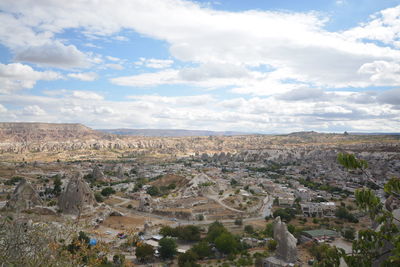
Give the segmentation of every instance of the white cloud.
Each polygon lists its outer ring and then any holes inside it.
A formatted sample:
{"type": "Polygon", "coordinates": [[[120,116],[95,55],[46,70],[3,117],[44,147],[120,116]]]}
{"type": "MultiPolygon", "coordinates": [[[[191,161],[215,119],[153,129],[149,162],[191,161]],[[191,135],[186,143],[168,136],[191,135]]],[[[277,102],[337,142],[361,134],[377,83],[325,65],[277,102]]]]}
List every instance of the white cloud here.
{"type": "Polygon", "coordinates": [[[83,81],[93,81],[97,79],[98,77],[97,73],[91,72],[88,72],[84,73],[71,73],[66,76],[83,81]]]}
{"type": "Polygon", "coordinates": [[[395,7],[385,9],[371,16],[372,19],[366,23],[363,23],[356,27],[344,32],[343,35],[350,39],[357,40],[375,40],[380,41],[387,44],[392,44],[400,48],[400,5],[395,7]]]}
{"type": "MultiPolygon", "coordinates": [[[[323,29],[327,18],[315,12],[301,13],[274,11],[253,11],[231,12],[214,10],[192,2],[175,0],[156,0],[152,1],[142,0],[121,0],[117,4],[107,1],[88,1],[67,5],[63,2],[54,2],[50,5],[46,2],[28,0],[22,1],[3,0],[0,4],[0,8],[5,12],[3,20],[7,25],[7,29],[0,31],[0,40],[15,51],[22,47],[43,47],[49,42],[54,42],[55,34],[71,28],[80,29],[89,36],[108,36],[113,37],[123,29],[133,30],[145,36],[168,42],[171,56],[185,62],[207,64],[213,63],[251,66],[268,65],[277,71],[286,68],[288,76],[284,79],[309,83],[321,87],[365,87],[371,85],[370,74],[357,72],[362,65],[378,61],[399,62],[400,53],[397,49],[372,42],[368,43],[363,42],[364,34],[357,34],[357,28],[343,33],[333,33],[323,29]],[[19,14],[17,18],[9,14],[19,14]],[[15,36],[9,33],[21,33],[15,36]],[[96,9],[96,15],[91,11],[96,9]]],[[[382,11],[378,19],[379,29],[373,31],[377,39],[393,43],[397,42],[398,24],[397,13],[400,7],[382,11]]],[[[51,61],[52,55],[48,56],[44,59],[26,56],[34,61],[50,61],[54,64],[61,64],[51,61]]],[[[214,86],[225,86],[226,82],[221,83],[216,79],[214,86]]],[[[239,88],[258,88],[258,85],[246,85],[239,88]]],[[[80,60],[65,65],[81,65],[80,60]]],[[[152,67],[161,67],[161,64],[154,63],[152,67]]],[[[33,53],[39,57],[40,53],[33,53]]],[[[260,89],[253,89],[260,93],[260,89]]]]}
{"type": "Polygon", "coordinates": [[[16,52],[15,60],[25,62],[29,62],[34,63],[39,65],[56,67],[63,68],[88,67],[90,64],[90,60],[85,54],[80,51],[73,45],[65,45],[60,42],[56,41],[51,43],[39,46],[29,46],[25,48],[19,48],[16,52]]]}
{"type": "Polygon", "coordinates": [[[341,6],[346,4],[348,2],[345,0],[336,0],[335,3],[336,5],[341,6]]]}
{"type": "MultiPolygon", "coordinates": [[[[169,97],[156,95],[132,96],[126,101],[110,101],[79,91],[61,90],[62,102],[58,94],[50,97],[22,95],[0,95],[0,103],[7,106],[7,111],[0,113],[0,120],[5,121],[31,121],[38,117],[41,121],[56,122],[79,122],[97,128],[113,128],[120,127],[143,128],[171,128],[225,130],[233,130],[237,131],[279,133],[311,129],[319,131],[400,131],[400,124],[392,123],[400,118],[399,100],[396,96],[400,95],[397,89],[374,94],[370,101],[354,103],[354,99],[362,97],[365,93],[329,92],[329,96],[316,101],[301,97],[288,100],[274,96],[270,97],[235,98],[227,100],[221,100],[210,94],[202,95],[169,97]]],[[[319,97],[318,92],[314,92],[315,98],[319,97]]]]}
{"type": "Polygon", "coordinates": [[[135,65],[140,66],[145,66],[149,68],[159,69],[166,68],[170,67],[174,62],[173,60],[167,59],[156,59],[152,58],[148,59],[141,57],[139,60],[139,61],[134,62],[135,65]]]}
{"type": "Polygon", "coordinates": [[[28,106],[23,108],[22,113],[23,115],[28,116],[39,116],[46,115],[46,112],[41,108],[37,105],[30,105],[28,106]]]}
{"type": "Polygon", "coordinates": [[[117,61],[117,62],[121,60],[121,59],[116,57],[110,56],[106,56],[107,59],[111,61],[117,61]]]}
{"type": "Polygon", "coordinates": [[[381,60],[380,61],[376,61],[369,63],[364,64],[359,68],[359,73],[364,73],[370,75],[370,80],[373,85],[390,85],[395,86],[400,84],[400,64],[395,62],[389,62],[381,60]]]}
{"type": "Polygon", "coordinates": [[[51,71],[43,71],[45,72],[36,71],[32,68],[30,66],[19,63],[3,64],[0,63],[0,93],[9,93],[13,91],[24,89],[28,89],[33,88],[38,80],[55,80],[63,78],[59,73],[51,71]]]}
{"type": "Polygon", "coordinates": [[[86,91],[72,91],[72,96],[79,99],[90,100],[100,100],[104,99],[104,97],[94,92],[86,91]]]}
{"type": "Polygon", "coordinates": [[[118,35],[120,36],[115,36],[114,39],[120,41],[127,41],[130,39],[125,36],[122,36],[118,35]]]}
{"type": "Polygon", "coordinates": [[[3,113],[7,112],[7,108],[0,104],[0,113],[3,113]]]}
{"type": "Polygon", "coordinates": [[[105,64],[105,67],[108,68],[118,70],[122,70],[124,69],[123,65],[114,63],[108,63],[110,64],[105,64]]]}

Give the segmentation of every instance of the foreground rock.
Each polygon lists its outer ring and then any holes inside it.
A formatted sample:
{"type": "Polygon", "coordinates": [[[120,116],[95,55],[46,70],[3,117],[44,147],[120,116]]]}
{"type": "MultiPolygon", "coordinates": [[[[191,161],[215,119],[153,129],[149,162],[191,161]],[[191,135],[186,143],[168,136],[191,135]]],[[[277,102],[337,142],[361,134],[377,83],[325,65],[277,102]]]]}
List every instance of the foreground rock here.
{"type": "Polygon", "coordinates": [[[82,176],[79,172],[75,177],[71,179],[67,186],[65,191],[61,195],[59,201],[59,207],[62,213],[68,214],[79,215],[87,209],[91,209],[95,204],[96,206],[96,201],[94,196],[90,188],[86,182],[82,180],[82,176]]]}
{"type": "Polygon", "coordinates": [[[275,267],[290,266],[297,261],[297,248],[296,250],[297,239],[288,231],[285,223],[281,221],[280,217],[277,217],[274,222],[274,239],[278,242],[275,256],[265,259],[264,264],[265,267],[275,267]]]}
{"type": "Polygon", "coordinates": [[[24,179],[17,185],[10,199],[7,203],[5,207],[6,209],[20,211],[30,209],[36,206],[40,206],[43,204],[38,194],[31,184],[24,179]]]}

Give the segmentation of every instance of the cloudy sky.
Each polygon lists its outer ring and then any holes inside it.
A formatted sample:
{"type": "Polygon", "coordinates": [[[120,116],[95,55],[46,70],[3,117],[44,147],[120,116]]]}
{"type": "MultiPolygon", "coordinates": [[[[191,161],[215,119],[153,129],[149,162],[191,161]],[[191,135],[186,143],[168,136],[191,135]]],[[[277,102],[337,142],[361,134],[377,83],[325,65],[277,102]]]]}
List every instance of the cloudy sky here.
{"type": "Polygon", "coordinates": [[[173,0],[68,0],[0,0],[0,112],[0,121],[77,122],[95,128],[150,128],[228,130],[265,133],[282,133],[307,130],[330,132],[354,131],[361,132],[400,132],[400,0],[246,0],[193,1],[173,0]]]}

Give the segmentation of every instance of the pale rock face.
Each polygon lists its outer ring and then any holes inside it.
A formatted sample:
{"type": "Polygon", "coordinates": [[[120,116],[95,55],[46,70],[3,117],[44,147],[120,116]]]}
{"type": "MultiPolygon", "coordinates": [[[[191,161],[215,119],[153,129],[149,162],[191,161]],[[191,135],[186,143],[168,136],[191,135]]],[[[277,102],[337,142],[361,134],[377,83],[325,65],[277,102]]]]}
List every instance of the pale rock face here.
{"type": "Polygon", "coordinates": [[[146,194],[141,194],[139,200],[139,211],[147,212],[151,212],[153,211],[152,204],[152,199],[150,195],[146,194]]]}
{"type": "Polygon", "coordinates": [[[104,179],[104,173],[100,170],[99,166],[96,165],[93,170],[92,175],[93,180],[98,181],[100,181],[104,179]]]}
{"type": "Polygon", "coordinates": [[[124,178],[125,173],[124,170],[123,166],[119,164],[119,165],[116,166],[116,176],[121,179],[124,178]]]}
{"type": "Polygon", "coordinates": [[[42,201],[37,193],[30,183],[23,179],[17,186],[14,191],[12,195],[10,200],[8,201],[6,205],[6,209],[17,210],[19,211],[34,208],[32,207],[43,205],[42,201]]]}
{"type": "Polygon", "coordinates": [[[280,217],[279,216],[275,219],[274,224],[274,238],[277,242],[278,243],[276,251],[276,258],[277,258],[289,263],[294,263],[297,259],[297,250],[296,248],[297,240],[287,229],[287,227],[285,223],[281,221],[280,217]]]}
{"type": "Polygon", "coordinates": [[[90,188],[87,183],[83,181],[81,173],[75,175],[75,177],[71,179],[67,186],[65,191],[61,195],[59,201],[59,206],[62,212],[68,214],[72,214],[76,215],[83,211],[87,208],[93,207],[96,203],[94,196],[90,188]]]}

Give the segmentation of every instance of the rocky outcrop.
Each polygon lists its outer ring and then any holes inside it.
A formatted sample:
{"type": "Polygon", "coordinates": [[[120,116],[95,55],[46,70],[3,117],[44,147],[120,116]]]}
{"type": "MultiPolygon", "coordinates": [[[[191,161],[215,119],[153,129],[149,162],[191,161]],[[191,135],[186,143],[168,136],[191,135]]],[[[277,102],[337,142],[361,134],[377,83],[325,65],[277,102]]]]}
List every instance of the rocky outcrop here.
{"type": "Polygon", "coordinates": [[[117,178],[123,179],[125,174],[125,172],[123,166],[120,164],[119,163],[116,167],[115,173],[117,178]]]}
{"type": "Polygon", "coordinates": [[[151,212],[153,211],[152,204],[152,197],[150,195],[146,194],[140,194],[139,201],[139,205],[138,210],[140,211],[147,212],[151,212]]]}
{"type": "Polygon", "coordinates": [[[11,210],[16,210],[18,211],[30,209],[43,204],[42,201],[36,191],[31,184],[24,179],[17,185],[10,199],[6,204],[5,208],[11,210]]]}
{"type": "Polygon", "coordinates": [[[286,223],[282,222],[279,216],[275,219],[273,228],[274,232],[274,238],[277,242],[276,256],[277,258],[285,261],[291,263],[295,262],[297,259],[297,248],[296,250],[297,239],[289,232],[287,228],[286,223]]]}
{"type": "Polygon", "coordinates": [[[281,267],[292,266],[297,260],[297,251],[296,247],[297,239],[288,231],[285,223],[281,221],[279,216],[275,219],[273,228],[274,234],[274,238],[277,242],[277,247],[275,256],[269,257],[264,260],[263,267],[281,267]]]}
{"type": "Polygon", "coordinates": [[[59,201],[59,207],[62,213],[68,214],[72,214],[77,215],[83,212],[87,209],[91,209],[96,203],[94,196],[90,188],[87,183],[83,181],[81,173],[77,173],[70,181],[67,186],[65,191],[61,195],[59,201]]]}
{"type": "Polygon", "coordinates": [[[97,181],[102,181],[104,178],[104,173],[100,170],[99,166],[96,165],[93,169],[92,174],[92,180],[97,181]]]}

